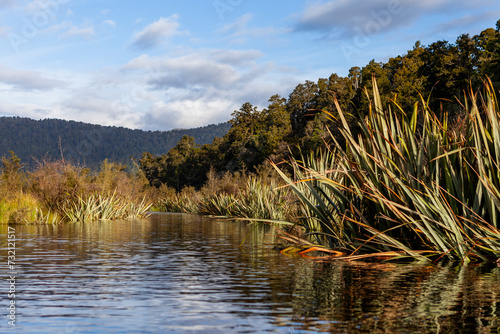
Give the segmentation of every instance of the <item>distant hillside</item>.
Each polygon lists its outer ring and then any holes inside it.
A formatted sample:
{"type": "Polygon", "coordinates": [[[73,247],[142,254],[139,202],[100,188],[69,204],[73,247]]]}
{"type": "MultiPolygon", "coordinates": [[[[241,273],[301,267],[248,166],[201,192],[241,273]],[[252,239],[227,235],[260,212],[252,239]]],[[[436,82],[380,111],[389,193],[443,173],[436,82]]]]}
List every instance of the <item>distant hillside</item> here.
{"type": "Polygon", "coordinates": [[[159,155],[166,152],[175,146],[185,134],[195,138],[195,142],[202,145],[212,142],[215,137],[223,137],[232,126],[227,123],[223,123],[192,129],[164,131],[152,131],[134,130],[121,127],[113,127],[96,125],[79,122],[53,119],[38,120],[16,117],[0,117],[0,156],[7,156],[10,150],[14,151],[21,161],[31,165],[38,159],[44,158],[57,159],[61,157],[61,146],[65,159],[89,166],[96,166],[105,159],[113,161],[126,163],[130,162],[130,156],[139,159],[144,151],[159,155]]]}

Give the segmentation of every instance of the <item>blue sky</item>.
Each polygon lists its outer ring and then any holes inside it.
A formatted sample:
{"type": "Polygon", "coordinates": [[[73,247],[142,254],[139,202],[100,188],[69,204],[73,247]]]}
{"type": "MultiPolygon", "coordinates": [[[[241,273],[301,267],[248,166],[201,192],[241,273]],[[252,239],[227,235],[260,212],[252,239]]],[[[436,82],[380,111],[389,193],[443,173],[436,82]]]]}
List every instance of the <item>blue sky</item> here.
{"type": "Polygon", "coordinates": [[[229,120],[232,112],[246,102],[265,108],[268,98],[277,93],[285,97],[301,82],[326,77],[333,73],[346,76],[350,67],[366,65],[370,60],[385,61],[390,57],[406,53],[418,39],[425,45],[443,39],[454,42],[461,33],[476,34],[489,27],[494,27],[500,16],[500,0],[317,0],[304,1],[218,0],[158,1],[97,0],[0,0],[0,115],[28,117],[36,119],[55,118],[149,130],[162,130],[197,127],[229,120]]]}

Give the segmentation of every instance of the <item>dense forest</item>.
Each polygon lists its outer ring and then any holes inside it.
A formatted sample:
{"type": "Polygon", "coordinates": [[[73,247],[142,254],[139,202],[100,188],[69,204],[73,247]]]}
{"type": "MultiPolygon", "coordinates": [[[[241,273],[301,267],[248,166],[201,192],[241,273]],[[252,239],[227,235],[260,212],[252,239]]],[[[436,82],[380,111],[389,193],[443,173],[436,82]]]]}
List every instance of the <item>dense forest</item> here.
{"type": "Polygon", "coordinates": [[[189,135],[196,143],[203,144],[211,143],[215,137],[223,137],[230,128],[229,124],[224,123],[192,129],[179,129],[168,131],[151,131],[133,130],[121,127],[112,127],[88,124],[80,122],[53,119],[35,120],[17,117],[0,117],[0,156],[9,156],[9,151],[14,151],[24,164],[31,166],[38,160],[45,159],[58,159],[63,158],[74,163],[91,167],[98,166],[103,160],[107,159],[114,162],[129,163],[131,157],[139,159],[142,153],[146,151],[159,154],[169,150],[175,146],[184,135],[189,135]]]}
{"type": "Polygon", "coordinates": [[[421,96],[428,100],[430,109],[445,111],[451,119],[459,118],[464,108],[457,100],[462,103],[470,90],[483,87],[482,81],[490,77],[496,92],[500,87],[500,19],[494,28],[489,28],[474,36],[463,34],[453,43],[446,41],[438,41],[426,46],[418,42],[405,54],[391,58],[386,62],[371,61],[363,67],[351,67],[346,78],[333,73],[327,78],[299,83],[286,99],[276,94],[269,99],[269,105],[261,110],[247,102],[232,114],[228,133],[209,144],[197,145],[194,138],[186,135],[166,154],[157,155],[152,151],[143,154],[140,164],[151,185],[158,186],[166,184],[179,190],[187,186],[201,187],[206,180],[207,171],[211,169],[221,174],[228,172],[243,171],[251,172],[270,159],[277,162],[291,155],[298,157],[328,144],[330,131],[340,142],[343,138],[336,133],[335,120],[337,113],[336,102],[349,116],[348,122],[356,129],[356,125],[369,109],[369,101],[363,89],[372,90],[372,77],[376,78],[384,107],[394,103],[404,112],[410,112],[421,96]]]}

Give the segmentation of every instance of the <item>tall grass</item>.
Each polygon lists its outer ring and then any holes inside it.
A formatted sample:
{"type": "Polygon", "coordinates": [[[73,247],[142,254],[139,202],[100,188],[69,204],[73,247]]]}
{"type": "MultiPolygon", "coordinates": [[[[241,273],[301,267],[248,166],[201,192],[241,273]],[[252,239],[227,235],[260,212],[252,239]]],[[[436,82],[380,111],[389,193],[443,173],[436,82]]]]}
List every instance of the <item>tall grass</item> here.
{"type": "Polygon", "coordinates": [[[0,224],[51,224],[63,221],[90,221],[100,219],[132,218],[145,215],[149,211],[154,194],[147,186],[147,180],[139,174],[134,174],[127,171],[124,165],[104,161],[99,171],[94,171],[75,165],[63,160],[55,161],[44,160],[39,162],[37,168],[30,172],[24,172],[21,163],[14,153],[11,153],[11,159],[1,158],[2,164],[0,171],[0,224]]]}
{"type": "Polygon", "coordinates": [[[66,219],[71,222],[89,222],[99,220],[123,219],[144,217],[150,209],[151,204],[146,202],[144,199],[139,203],[130,202],[121,197],[117,197],[115,192],[109,195],[94,194],[84,197],[79,197],[76,201],[70,202],[64,207],[61,209],[64,213],[66,219]]]}
{"type": "Polygon", "coordinates": [[[242,218],[252,220],[258,220],[277,221],[292,220],[296,215],[297,208],[296,199],[291,190],[285,187],[282,181],[270,166],[269,170],[264,167],[256,174],[246,175],[238,173],[233,175],[227,174],[218,177],[214,172],[209,172],[207,184],[199,191],[189,187],[177,193],[166,193],[159,206],[160,211],[194,213],[219,217],[232,218],[242,218]]]}
{"type": "Polygon", "coordinates": [[[191,213],[198,213],[199,209],[199,203],[201,199],[201,195],[197,192],[191,187],[186,187],[181,192],[177,193],[175,191],[160,199],[160,211],[168,212],[191,213]]]}
{"type": "Polygon", "coordinates": [[[288,189],[280,187],[274,179],[265,181],[258,177],[254,176],[249,176],[245,188],[237,194],[233,194],[221,193],[207,196],[199,203],[199,213],[218,216],[268,220],[272,220],[283,221],[290,218],[295,211],[290,199],[290,193],[288,189]]]}
{"type": "Polygon", "coordinates": [[[460,260],[466,262],[474,258],[486,260],[500,256],[500,232],[497,227],[500,203],[500,112],[491,83],[487,81],[484,95],[470,94],[470,102],[464,105],[464,115],[452,124],[446,114],[440,119],[431,111],[423,97],[408,116],[394,101],[393,108],[383,109],[375,78],[369,113],[360,123],[361,132],[357,137],[346,120],[346,116],[337,104],[340,131],[347,145],[342,145],[331,136],[334,143],[330,152],[291,162],[296,176],[295,181],[282,173],[283,178],[300,198],[305,219],[305,225],[317,242],[329,247],[348,249],[352,254],[358,253],[398,251],[402,255],[427,261],[430,255],[460,260]]]}
{"type": "Polygon", "coordinates": [[[30,194],[24,194],[20,193],[10,197],[0,200],[0,224],[56,224],[62,221],[59,215],[46,209],[42,209],[42,204],[35,197],[30,194]]]}

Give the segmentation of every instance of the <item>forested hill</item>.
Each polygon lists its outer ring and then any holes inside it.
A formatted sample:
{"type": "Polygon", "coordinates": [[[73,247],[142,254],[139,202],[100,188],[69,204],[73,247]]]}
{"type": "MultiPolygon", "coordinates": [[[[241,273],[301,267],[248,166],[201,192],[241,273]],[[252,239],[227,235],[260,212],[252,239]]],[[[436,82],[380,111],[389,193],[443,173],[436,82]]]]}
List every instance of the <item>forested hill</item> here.
{"type": "Polygon", "coordinates": [[[198,128],[166,131],[152,131],[134,130],[121,127],[113,127],[96,125],[79,122],[54,119],[37,120],[17,117],[0,117],[0,156],[9,156],[9,151],[13,151],[24,163],[31,165],[37,160],[44,158],[55,159],[61,159],[61,148],[65,159],[89,166],[96,166],[105,159],[116,162],[129,163],[131,155],[139,160],[143,152],[165,153],[175,146],[185,134],[195,138],[195,142],[201,145],[211,143],[215,137],[223,137],[232,125],[223,123],[198,128]]]}

